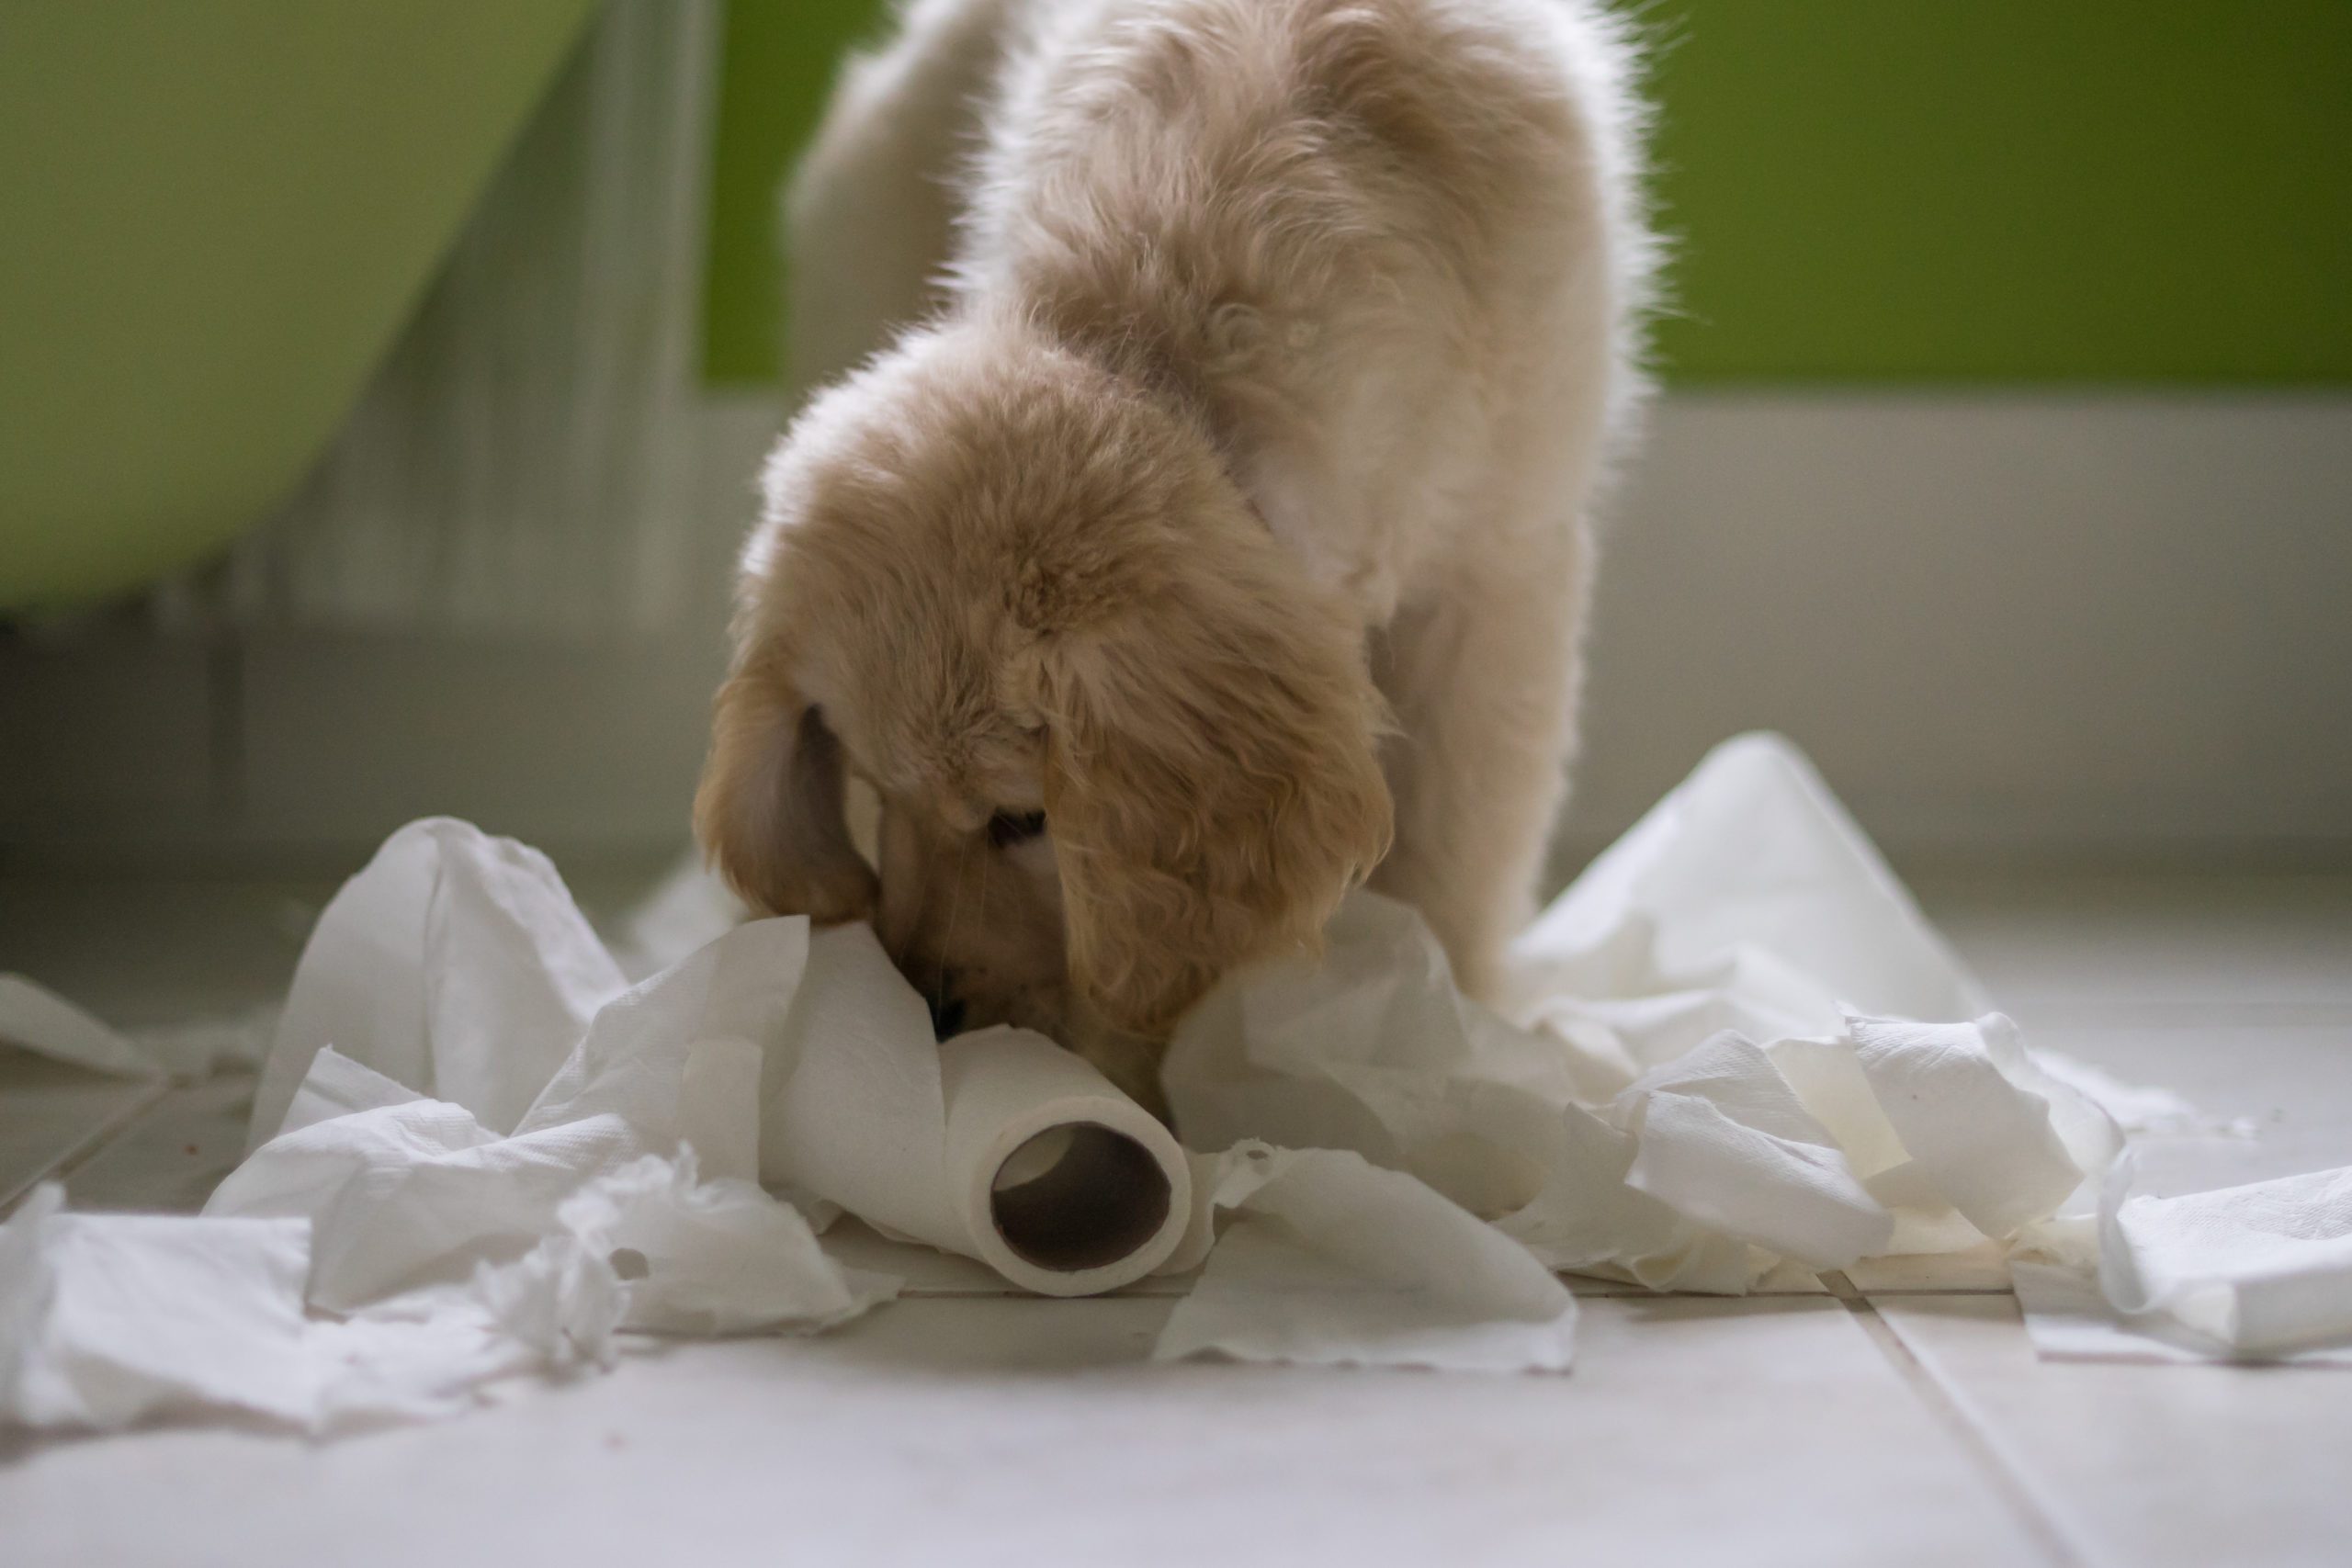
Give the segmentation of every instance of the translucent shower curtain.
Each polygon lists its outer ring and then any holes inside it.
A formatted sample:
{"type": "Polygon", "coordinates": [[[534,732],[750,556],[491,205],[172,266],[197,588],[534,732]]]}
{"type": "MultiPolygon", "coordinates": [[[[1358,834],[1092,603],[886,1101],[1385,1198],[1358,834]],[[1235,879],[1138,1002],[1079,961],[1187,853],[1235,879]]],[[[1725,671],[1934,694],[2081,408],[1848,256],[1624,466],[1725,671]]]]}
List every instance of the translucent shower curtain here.
{"type": "Polygon", "coordinates": [[[612,0],[514,149],[435,283],[339,436],[282,513],[201,582],[166,591],[164,618],[354,628],[492,633],[564,640],[662,631],[679,613],[697,551],[691,499],[695,361],[706,185],[719,22],[718,0],[612,0]]]}

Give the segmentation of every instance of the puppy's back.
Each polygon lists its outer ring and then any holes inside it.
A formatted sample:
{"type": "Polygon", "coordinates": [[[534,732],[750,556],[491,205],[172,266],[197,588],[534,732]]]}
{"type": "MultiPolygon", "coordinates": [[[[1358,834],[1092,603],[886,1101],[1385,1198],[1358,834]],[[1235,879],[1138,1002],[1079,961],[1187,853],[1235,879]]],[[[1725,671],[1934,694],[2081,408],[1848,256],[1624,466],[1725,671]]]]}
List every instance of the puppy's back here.
{"type": "Polygon", "coordinates": [[[976,167],[955,270],[967,293],[1019,298],[1078,328],[1159,338],[1159,351],[1180,360],[1214,359],[1249,329],[1248,312],[1297,319],[1381,283],[1427,307],[1431,279],[1472,299],[1496,294],[1524,235],[1575,223],[1590,209],[1610,111],[1578,85],[1607,64],[1578,62],[1577,13],[1558,0],[1038,0],[997,98],[976,167]]]}

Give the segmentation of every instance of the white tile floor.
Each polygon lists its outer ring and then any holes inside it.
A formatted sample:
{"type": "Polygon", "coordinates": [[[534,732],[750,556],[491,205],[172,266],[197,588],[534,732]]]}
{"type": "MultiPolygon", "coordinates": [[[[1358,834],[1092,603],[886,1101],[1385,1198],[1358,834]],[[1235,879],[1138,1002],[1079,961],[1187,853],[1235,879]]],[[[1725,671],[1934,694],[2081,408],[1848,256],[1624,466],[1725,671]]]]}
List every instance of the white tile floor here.
{"type": "MultiPolygon", "coordinates": [[[[79,1442],[0,1437],[0,1563],[572,1562],[1027,1562],[1053,1551],[1107,1562],[1715,1561],[1807,1563],[2340,1563],[2352,1559],[2352,1375],[2338,1372],[2055,1365],[2034,1360],[1993,1260],[1884,1263],[1741,1303],[1591,1289],[1571,1377],[1495,1378],[1145,1363],[1167,1288],[1074,1303],[1013,1298],[979,1269],[940,1258],[917,1269],[915,1296],[829,1337],[676,1346],[561,1389],[515,1388],[473,1417],[314,1446],[239,1431],[166,1429],[79,1442]]],[[[2352,880],[2167,879],[1928,885],[1924,899],[2032,1036],[2130,1077],[2170,1083],[2312,1164],[2352,1162],[2352,880]]],[[[25,970],[129,1024],[242,1007],[282,987],[318,889],[303,886],[0,882],[0,966],[25,970]]],[[[241,1150],[240,1084],[219,1082],[155,1098],[0,1052],[0,1206],[51,1173],[86,1207],[190,1206],[241,1150]]]]}

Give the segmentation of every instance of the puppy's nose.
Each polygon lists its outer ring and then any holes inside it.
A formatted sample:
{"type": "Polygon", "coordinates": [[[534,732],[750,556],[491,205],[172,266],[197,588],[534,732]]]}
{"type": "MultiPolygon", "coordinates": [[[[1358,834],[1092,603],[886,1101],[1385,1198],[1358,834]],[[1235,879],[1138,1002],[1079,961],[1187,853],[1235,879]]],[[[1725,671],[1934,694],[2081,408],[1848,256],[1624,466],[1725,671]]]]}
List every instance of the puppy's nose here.
{"type": "Polygon", "coordinates": [[[965,1004],[962,999],[952,996],[934,996],[926,997],[936,1039],[944,1042],[960,1031],[966,1011],[965,1004]]]}

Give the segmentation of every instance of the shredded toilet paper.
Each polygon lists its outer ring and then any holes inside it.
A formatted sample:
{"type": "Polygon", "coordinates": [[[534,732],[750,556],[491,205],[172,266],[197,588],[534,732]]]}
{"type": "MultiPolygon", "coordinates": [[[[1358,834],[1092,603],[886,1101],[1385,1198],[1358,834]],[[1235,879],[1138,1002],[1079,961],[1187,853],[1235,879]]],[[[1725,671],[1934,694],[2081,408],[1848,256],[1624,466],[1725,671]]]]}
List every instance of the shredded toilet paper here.
{"type": "MultiPolygon", "coordinates": [[[[1781,1262],[1834,1270],[1868,1257],[2011,1242],[2031,1328],[2051,1354],[2159,1336],[2177,1352],[2315,1357],[2352,1332],[2352,1204],[2345,1171],[2190,1195],[2133,1192],[2111,1104],[2180,1123],[2188,1109],[2028,1052],[1792,747],[1761,735],[1726,743],[1556,901],[1518,942],[1499,1009],[1464,999],[1419,916],[1369,893],[1341,906],[1322,954],[1231,975],[1179,1027],[1163,1077],[1184,1150],[1080,1061],[1012,1030],[933,1043],[926,1010],[864,927],[813,933],[802,919],[742,920],[707,888],[679,890],[608,947],[537,852],[444,818],[403,828],[321,914],[260,1066],[248,1156],[196,1217],[71,1213],[46,1186],[0,1227],[0,1417],[35,1426],[116,1427],[153,1416],[257,1419],[318,1434],[461,1411],[493,1380],[607,1364],[639,1335],[826,1329],[887,1301],[896,1284],[828,1258],[819,1231],[844,1209],[888,1234],[977,1256],[1026,1289],[1080,1292],[1198,1267],[1155,1352],[1334,1364],[1558,1371],[1572,1361],[1575,1303],[1554,1271],[1589,1270],[1657,1288],[1738,1293],[1781,1262]],[[1006,1230],[1005,1173],[1031,1179],[1089,1126],[1146,1199],[1080,1256],[1006,1230]]],[[[131,1039],[21,979],[0,978],[0,1036],[99,1071],[157,1077],[256,1056],[254,1023],[131,1039]]]]}
{"type": "Polygon", "coordinates": [[[1239,1359],[1343,1365],[1425,1366],[1461,1371],[1566,1371],[1571,1361],[1576,1308],[1572,1295],[1529,1252],[1489,1226],[1464,1223],[1464,1212],[1410,1175],[1376,1167],[1348,1152],[1281,1150],[1247,1141],[1216,1160],[1204,1173],[1207,1210],[1227,1216],[1197,1284],[1177,1303],[1153,1354],[1162,1360],[1211,1351],[1239,1359]]]}
{"type": "MultiPolygon", "coordinates": [[[[1921,917],[1906,893],[1794,748],[1770,735],[1728,741],[1565,892],[1517,943],[1503,1016],[1464,1001],[1452,987],[1442,951],[1410,910],[1365,895],[1342,907],[1321,962],[1272,964],[1231,977],[1181,1025],[1163,1075],[1180,1128],[1197,1147],[1243,1141],[1341,1149],[1414,1175],[1520,1241],[1546,1264],[1672,1289],[1737,1293],[1783,1259],[1826,1270],[1871,1256],[1951,1251],[2024,1237],[2041,1249],[2115,1162],[2123,1132],[2211,1129],[2176,1095],[2126,1086],[2083,1065],[2034,1055],[1921,917]]],[[[2129,1279],[2134,1227],[2111,1224],[2064,1262],[2019,1263],[2018,1291],[2034,1315],[2028,1270],[2050,1292],[2129,1279]]],[[[2196,1270],[2253,1283],[2270,1264],[2262,1248],[2217,1245],[2237,1215],[2195,1240],[2196,1270]]],[[[2325,1175],[2276,1194],[2304,1238],[2335,1235],[2325,1175]]],[[[2324,1244],[2296,1252],[2315,1295],[2352,1301],[2352,1271],[2324,1244]]],[[[2177,1292],[2133,1310],[2143,1325],[2187,1306],[2177,1292]]],[[[2302,1345],[2334,1330],[2315,1314],[2291,1319],[2302,1345]]]]}
{"type": "Polygon", "coordinates": [[[1522,1023],[1543,1026],[1628,1079],[1730,1028],[1755,1041],[1831,1033],[1848,1012],[1946,1022],[1983,1016],[1992,1005],[1802,754],[1780,737],[1756,733],[1724,743],[1589,868],[1517,941],[1504,1012],[1522,1023]]]}
{"type": "Polygon", "coordinates": [[[159,1077],[162,1066],[102,1021],[19,975],[0,972],[0,1038],[61,1062],[107,1075],[130,1077],[159,1077]]]}
{"type": "Polygon", "coordinates": [[[2163,1194],[2143,1190],[2143,1150],[2129,1150],[2105,1173],[2094,1213],[2059,1216],[2030,1229],[2010,1258],[2012,1280],[2037,1349],[2053,1359],[2162,1362],[2257,1360],[2352,1368],[2352,1167],[2163,1194]]]}
{"type": "Polygon", "coordinates": [[[1545,1044],[1457,997],[1433,939],[1411,910],[1365,894],[1351,901],[1334,927],[1333,946],[1410,956],[1386,967],[1382,1007],[1336,1028],[1361,998],[1348,963],[1292,963],[1233,977],[1179,1027],[1165,1075],[1177,1124],[1198,1147],[1257,1139],[1280,1145],[1343,1149],[1414,1175],[1510,1234],[1555,1268],[1607,1270],[1654,1287],[1738,1292],[1785,1258],[1821,1270],[1890,1252],[1961,1249],[2049,1215],[2114,1149],[2103,1118],[2067,1090],[2041,1076],[2002,1015],[1940,1026],[1847,1014],[1829,1036],[1757,1042],[1725,1029],[1645,1074],[1599,1106],[1579,1101],[1576,1073],[1538,1072],[1545,1044]]]}
{"type": "Polygon", "coordinates": [[[276,1026],[277,1010],[269,1007],[234,1017],[122,1032],[20,975],[0,972],[0,1039],[70,1066],[122,1078],[200,1081],[231,1066],[254,1066],[262,1061],[276,1026]]]}
{"type": "MultiPolygon", "coordinates": [[[[1080,1060],[1037,1038],[998,1030],[935,1044],[926,1008],[862,926],[812,934],[802,919],[744,921],[630,987],[543,856],[458,822],[434,819],[403,829],[326,908],[305,952],[258,1082],[248,1155],[194,1218],[62,1213],[53,1187],[12,1219],[0,1261],[1,1410],[30,1425],[113,1427],[155,1415],[258,1416],[317,1433],[449,1413],[498,1377],[610,1362],[625,1331],[703,1334],[830,1326],[888,1298],[896,1285],[828,1258],[811,1224],[846,1207],[891,1233],[975,1254],[1034,1289],[1105,1289],[1155,1268],[1192,1268],[1211,1247],[1211,1209],[1193,1201],[1192,1164],[1166,1131],[1080,1060]],[[1150,1145],[1169,1184],[1149,1237],[1098,1267],[1034,1268],[989,1228],[991,1175],[1058,1115],[1150,1145]],[[149,1336],[140,1325],[167,1314],[179,1331],[149,1336]]],[[[10,989],[9,1033],[105,1070],[153,1074],[157,1065],[100,1022],[28,985],[10,989]]],[[[1443,1364],[1448,1329],[1476,1365],[1497,1359],[1487,1324],[1520,1307],[1455,1282],[1449,1308],[1393,1358],[1443,1364]]],[[[1464,1211],[1421,1190],[1411,1244],[1433,1258],[1502,1249],[1557,1292],[1538,1264],[1464,1211]]],[[[1375,1213],[1406,1179],[1348,1160],[1281,1190],[1358,1196],[1357,1213],[1375,1213]]],[[[1531,1365],[1564,1360],[1566,1320],[1556,1345],[1529,1353],[1531,1365]]],[[[1248,1281],[1247,1258],[1218,1279],[1248,1281]]]]}
{"type": "MultiPolygon", "coordinates": [[[[460,823],[435,819],[402,829],[327,908],[304,953],[256,1093],[252,1152],[195,1218],[59,1213],[53,1189],[12,1217],[0,1268],[0,1409],[30,1425],[110,1427],[155,1414],[243,1413],[316,1432],[447,1413],[495,1377],[611,1360],[617,1330],[703,1334],[828,1326],[888,1298],[896,1282],[842,1268],[824,1254],[806,1217],[757,1185],[760,1046],[782,1032],[809,949],[804,919],[751,921],[630,988],[542,856],[460,823]]],[[[63,1048],[88,1053],[82,1030],[63,1048]]]]}

